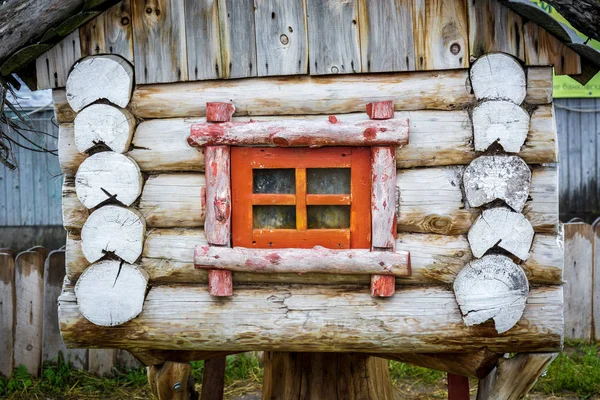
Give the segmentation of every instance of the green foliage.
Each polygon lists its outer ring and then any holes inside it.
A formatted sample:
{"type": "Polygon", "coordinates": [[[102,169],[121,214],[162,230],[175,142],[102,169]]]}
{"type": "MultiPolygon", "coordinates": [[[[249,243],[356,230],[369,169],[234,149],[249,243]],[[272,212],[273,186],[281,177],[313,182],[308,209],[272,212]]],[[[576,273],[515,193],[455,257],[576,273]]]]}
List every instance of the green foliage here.
{"type": "Polygon", "coordinates": [[[415,383],[420,383],[428,385],[433,385],[443,381],[446,377],[446,373],[439,371],[420,367],[396,361],[389,361],[389,365],[390,377],[394,385],[399,381],[404,380],[409,380],[415,383]]]}

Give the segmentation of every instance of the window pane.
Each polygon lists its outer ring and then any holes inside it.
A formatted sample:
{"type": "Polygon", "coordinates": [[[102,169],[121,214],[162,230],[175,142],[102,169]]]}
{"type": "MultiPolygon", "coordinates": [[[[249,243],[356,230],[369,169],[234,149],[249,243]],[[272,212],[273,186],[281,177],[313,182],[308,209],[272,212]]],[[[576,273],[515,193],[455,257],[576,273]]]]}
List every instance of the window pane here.
{"type": "Polygon", "coordinates": [[[307,206],[307,223],[308,229],[346,229],[350,227],[350,206],[342,206],[321,205],[317,206],[307,206]]]}
{"type": "Polygon", "coordinates": [[[295,169],[253,169],[253,193],[291,194],[295,194],[295,169]]]}
{"type": "Polygon", "coordinates": [[[296,229],[296,206],[273,206],[255,205],[253,208],[253,229],[296,229]]]}
{"type": "Polygon", "coordinates": [[[307,194],[350,194],[351,171],[350,168],[316,168],[314,169],[307,169],[307,194]]]}

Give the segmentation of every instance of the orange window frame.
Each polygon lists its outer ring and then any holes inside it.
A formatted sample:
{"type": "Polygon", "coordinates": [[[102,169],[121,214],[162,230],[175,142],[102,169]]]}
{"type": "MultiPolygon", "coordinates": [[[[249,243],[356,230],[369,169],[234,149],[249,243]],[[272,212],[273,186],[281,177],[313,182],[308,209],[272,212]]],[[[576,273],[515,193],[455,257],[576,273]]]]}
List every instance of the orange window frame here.
{"type": "Polygon", "coordinates": [[[311,248],[318,245],[334,249],[357,248],[371,248],[371,149],[366,147],[328,147],[315,149],[305,148],[284,148],[232,147],[231,152],[232,212],[232,238],[233,246],[252,248],[311,248]],[[350,194],[306,194],[306,168],[351,168],[351,183],[350,194]],[[279,168],[295,169],[296,194],[253,194],[253,169],[281,169],[279,168]],[[253,205],[296,205],[296,229],[253,229],[253,209],[253,205]],[[307,205],[350,205],[350,229],[307,229],[307,205]]]}

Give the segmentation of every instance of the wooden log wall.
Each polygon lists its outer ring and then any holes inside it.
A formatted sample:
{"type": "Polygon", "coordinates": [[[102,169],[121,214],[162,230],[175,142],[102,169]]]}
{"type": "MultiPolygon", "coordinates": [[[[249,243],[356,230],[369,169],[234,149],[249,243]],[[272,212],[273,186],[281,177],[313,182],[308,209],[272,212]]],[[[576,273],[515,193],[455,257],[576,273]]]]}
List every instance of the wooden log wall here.
{"type": "Polygon", "coordinates": [[[64,87],[68,73],[76,61],[82,57],[99,54],[117,54],[134,65],[138,84],[146,84],[283,75],[320,75],[457,69],[469,67],[469,58],[496,51],[508,53],[530,66],[554,65],[558,74],[580,74],[581,68],[580,57],[556,38],[533,22],[528,22],[496,0],[423,1],[353,0],[339,4],[337,0],[278,1],[272,0],[213,0],[199,3],[193,0],[151,2],[144,0],[124,0],[75,31],[39,58],[36,63],[38,89],[64,87]]]}

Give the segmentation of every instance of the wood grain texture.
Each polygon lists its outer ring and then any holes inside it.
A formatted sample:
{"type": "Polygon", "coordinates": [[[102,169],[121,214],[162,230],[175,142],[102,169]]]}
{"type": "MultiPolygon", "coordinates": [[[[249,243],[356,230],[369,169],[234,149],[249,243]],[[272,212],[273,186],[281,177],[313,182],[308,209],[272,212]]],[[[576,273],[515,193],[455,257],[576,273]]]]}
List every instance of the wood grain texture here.
{"type": "Polygon", "coordinates": [[[492,325],[488,324],[468,328],[464,326],[452,291],[443,288],[425,287],[404,288],[390,298],[376,299],[371,297],[369,291],[355,286],[293,285],[271,286],[267,288],[236,286],[232,301],[224,302],[209,295],[205,286],[185,286],[167,285],[152,287],[146,299],[143,313],[134,321],[119,327],[98,327],[86,321],[80,314],[72,291],[67,287],[59,299],[59,314],[63,338],[69,346],[103,346],[197,350],[217,349],[221,351],[254,349],[259,350],[298,351],[417,352],[449,352],[474,351],[485,347],[499,353],[521,351],[558,351],[562,345],[563,322],[562,311],[562,288],[557,286],[536,288],[531,291],[523,317],[515,327],[503,335],[497,335],[492,325]],[[165,301],[177,303],[180,307],[176,316],[164,307],[165,301]],[[217,312],[207,312],[219,302],[217,312]],[[420,335],[414,335],[416,326],[420,335]]]}
{"type": "Polygon", "coordinates": [[[71,175],[65,175],[62,188],[62,207],[63,225],[67,230],[76,229],[81,229],[83,226],[89,215],[89,210],[84,206],[81,203],[77,197],[75,190],[75,178],[71,175]]]}
{"type": "Polygon", "coordinates": [[[553,71],[553,67],[527,67],[527,94],[525,98],[525,103],[531,103],[531,99],[538,99],[538,101],[544,98],[547,99],[545,103],[549,104],[552,102],[553,88],[552,82],[553,71]]]}
{"type": "Polygon", "coordinates": [[[204,361],[204,368],[202,384],[202,390],[200,400],[223,400],[223,394],[225,382],[226,356],[211,358],[204,361]]]}
{"type": "Polygon", "coordinates": [[[373,249],[383,250],[394,249],[396,240],[396,223],[397,219],[396,214],[396,172],[395,149],[392,147],[378,147],[371,147],[372,180],[371,191],[371,245],[373,249]]]}
{"type": "Polygon", "coordinates": [[[134,60],[136,84],[164,83],[188,80],[188,69],[185,24],[184,0],[144,0],[133,2],[133,37],[135,49],[134,60]]]}
{"type": "Polygon", "coordinates": [[[527,77],[524,69],[517,59],[506,54],[500,53],[491,53],[479,57],[473,64],[470,71],[470,80],[472,89],[477,100],[508,100],[516,104],[521,104],[526,96],[527,77]]]}
{"type": "Polygon", "coordinates": [[[6,251],[0,251],[0,350],[4,356],[0,360],[0,375],[7,377],[11,376],[14,366],[14,357],[13,353],[14,341],[15,313],[16,311],[15,264],[14,255],[6,251]]]}
{"type": "Polygon", "coordinates": [[[510,54],[523,61],[525,60],[523,33],[523,24],[521,16],[517,14],[496,0],[472,0],[467,3],[469,22],[469,36],[470,56],[479,57],[487,53],[494,52],[501,52],[510,54]]]}
{"type": "MultiPolygon", "coordinates": [[[[210,245],[231,246],[231,209],[232,205],[231,192],[231,167],[230,150],[229,146],[208,146],[205,150],[205,154],[207,163],[206,188],[206,220],[205,225],[207,241],[210,245]]],[[[201,199],[195,200],[201,204],[201,199]]]]}
{"type": "MultiPolygon", "coordinates": [[[[398,168],[424,167],[468,164],[478,156],[474,149],[471,122],[467,111],[429,111],[395,112],[395,119],[409,119],[410,142],[396,151],[396,164],[398,168]],[[444,126],[444,132],[440,135],[439,126],[444,126]]],[[[204,122],[203,118],[171,118],[147,120],[138,125],[132,141],[133,149],[126,154],[135,161],[143,172],[181,171],[204,171],[204,156],[202,152],[188,145],[187,140],[192,125],[204,122]]],[[[533,111],[527,139],[518,155],[529,164],[553,163],[558,161],[557,131],[554,120],[554,109],[552,105],[541,105],[533,111]]],[[[73,134],[73,127],[69,124],[61,124],[59,129],[60,139],[59,162],[64,173],[74,174],[80,164],[87,156],[76,151],[73,134]]],[[[328,119],[323,115],[304,115],[300,116],[232,117],[235,122],[286,120],[290,119],[321,120],[328,119]]],[[[350,114],[337,114],[336,119],[344,123],[355,123],[364,122],[368,117],[363,112],[350,114]]]]}
{"type": "Polygon", "coordinates": [[[190,363],[180,363],[168,361],[163,364],[150,366],[147,369],[148,380],[154,397],[159,400],[187,400],[197,397],[193,387],[193,379],[190,375],[192,367],[190,363]]]}
{"type": "Polygon", "coordinates": [[[15,290],[16,296],[15,331],[20,333],[14,337],[14,366],[23,364],[29,373],[34,376],[39,376],[42,364],[43,315],[44,297],[44,256],[39,252],[32,249],[19,254],[15,260],[15,290]]]}
{"type": "Polygon", "coordinates": [[[215,79],[222,78],[224,74],[221,56],[220,47],[218,5],[217,0],[184,0],[186,47],[189,79],[194,80],[215,79]]]}
{"type": "Polygon", "coordinates": [[[592,323],[593,312],[592,308],[593,284],[593,256],[594,232],[590,225],[583,223],[568,223],[563,225],[565,238],[565,264],[564,274],[566,283],[564,287],[565,295],[565,337],[571,339],[580,339],[588,341],[592,338],[592,323]]]}
{"type": "Polygon", "coordinates": [[[115,152],[122,153],[129,151],[132,137],[135,129],[136,121],[129,111],[120,108],[105,104],[93,104],[78,113],[74,121],[75,139],[75,143],[79,152],[83,153],[100,144],[104,144],[110,149],[115,152]]]}
{"type": "Polygon", "coordinates": [[[476,151],[485,151],[496,142],[508,153],[519,153],[528,135],[530,124],[530,115],[525,109],[509,101],[499,101],[486,101],[479,104],[474,108],[472,115],[472,120],[474,131],[474,146],[476,151]]]}
{"type": "Polygon", "coordinates": [[[371,283],[370,292],[372,297],[390,297],[394,295],[395,291],[395,277],[386,275],[371,275],[371,283]]]}
{"type": "Polygon", "coordinates": [[[549,365],[558,355],[558,353],[544,353],[534,354],[522,353],[516,355],[509,359],[504,358],[499,360],[495,380],[493,384],[488,398],[491,400],[515,400],[523,398],[535,384],[538,378],[542,375],[549,365]]]}
{"type": "MultiPolygon", "coordinates": [[[[398,277],[398,283],[410,285],[418,284],[441,285],[451,284],[464,265],[473,259],[467,239],[464,235],[454,236],[430,234],[399,233],[396,248],[403,251],[411,252],[411,276],[398,277]]],[[[205,283],[207,279],[206,272],[194,268],[193,254],[196,245],[207,245],[204,233],[201,229],[154,229],[148,234],[144,244],[144,250],[140,265],[149,273],[151,282],[164,283],[205,283]]],[[[563,244],[561,236],[537,234],[534,238],[529,259],[520,264],[532,284],[561,284],[563,271],[563,244]]],[[[288,274],[261,274],[236,272],[233,277],[235,283],[254,282],[338,284],[357,283],[365,285],[371,284],[369,277],[364,275],[288,274]]],[[[67,276],[72,280],[76,280],[89,265],[82,253],[80,236],[69,234],[67,241],[67,276]]]]}
{"type": "Polygon", "coordinates": [[[81,51],[79,31],[75,30],[48,51],[36,59],[36,72],[38,89],[51,89],[65,87],[68,75],[72,67],[82,56],[81,51]]]}
{"type": "Polygon", "coordinates": [[[311,75],[335,74],[345,74],[361,72],[360,43],[358,21],[359,14],[358,5],[358,0],[343,1],[335,0],[306,0],[306,6],[308,22],[308,40],[310,65],[309,69],[311,75]]]}
{"type": "Polygon", "coordinates": [[[219,28],[220,34],[220,44],[222,63],[224,72],[222,76],[225,78],[241,78],[257,76],[256,55],[256,33],[255,28],[254,5],[253,0],[219,0],[218,5],[219,28]]]}
{"type": "MultiPolygon", "coordinates": [[[[293,77],[252,79],[224,82],[207,81],[180,83],[165,85],[144,85],[136,87],[129,109],[139,118],[201,117],[206,115],[206,102],[230,100],[236,106],[236,116],[276,115],[339,114],[355,112],[364,112],[366,104],[370,102],[392,100],[397,111],[432,110],[453,110],[473,102],[473,97],[466,88],[468,70],[430,71],[378,74],[345,75],[335,77],[297,76],[293,77]]],[[[548,104],[548,95],[539,91],[530,95],[529,104],[548,104]]],[[[542,78],[538,73],[528,77],[530,81],[542,78]]]]}
{"type": "Polygon", "coordinates": [[[415,58],[413,24],[413,0],[408,0],[359,0],[359,22],[360,30],[361,70],[365,72],[415,71],[415,58]]]}
{"type": "Polygon", "coordinates": [[[207,102],[206,107],[206,122],[227,122],[231,121],[232,116],[235,112],[235,108],[232,103],[222,102],[207,102]]]}
{"type": "Polygon", "coordinates": [[[117,349],[104,349],[90,348],[88,351],[89,362],[88,365],[88,372],[96,376],[102,377],[106,377],[114,375],[114,370],[116,363],[116,359],[117,349]]]}
{"type": "Polygon", "coordinates": [[[291,75],[308,73],[308,41],[306,24],[305,1],[289,0],[280,1],[276,0],[256,0],[254,14],[256,29],[257,70],[259,76],[291,75]]]}
{"type": "Polygon", "coordinates": [[[414,2],[413,17],[414,32],[418,33],[414,36],[415,66],[417,70],[434,70],[464,68],[469,66],[468,43],[467,0],[450,1],[436,0],[418,0],[414,2]]]}
{"type": "Polygon", "coordinates": [[[525,58],[527,65],[547,65],[554,66],[555,75],[576,75],[581,73],[581,63],[580,56],[534,22],[530,21],[524,25],[523,29],[524,33],[525,53],[525,58]]]}
{"type": "Polygon", "coordinates": [[[60,124],[73,122],[76,114],[68,103],[65,89],[52,89],[52,100],[56,122],[60,124]]]}
{"type": "Polygon", "coordinates": [[[209,269],[208,272],[208,291],[211,296],[218,297],[227,297],[232,296],[233,292],[232,272],[228,270],[209,269]]]}

